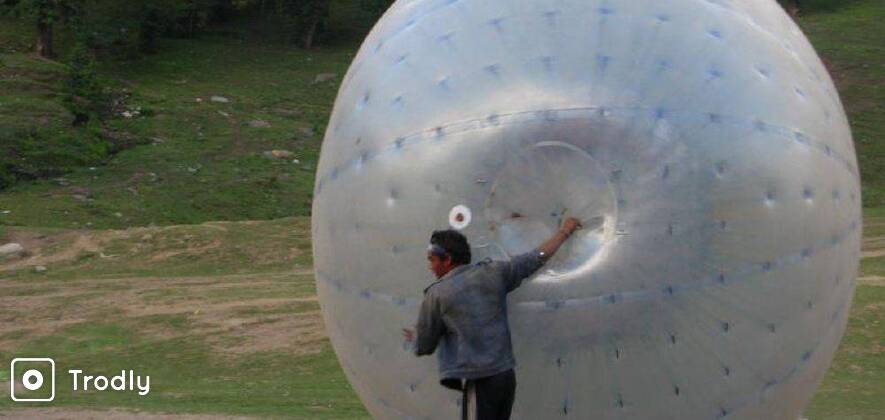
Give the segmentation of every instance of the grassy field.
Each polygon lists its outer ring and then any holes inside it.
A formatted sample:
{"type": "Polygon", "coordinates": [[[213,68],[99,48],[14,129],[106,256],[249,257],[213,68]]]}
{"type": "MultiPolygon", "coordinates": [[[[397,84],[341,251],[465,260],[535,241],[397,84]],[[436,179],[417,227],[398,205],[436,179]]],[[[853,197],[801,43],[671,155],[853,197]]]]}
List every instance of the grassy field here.
{"type": "Polygon", "coordinates": [[[861,271],[846,334],[826,378],[805,415],[810,419],[885,419],[885,400],[881,397],[885,391],[885,211],[879,209],[866,212],[864,232],[863,258],[861,262],[861,271]]]}
{"type": "MultiPolygon", "coordinates": [[[[111,408],[167,413],[196,413],[269,417],[320,418],[368,418],[365,411],[345,379],[324,331],[310,266],[309,219],[290,218],[264,222],[218,222],[196,225],[92,231],[37,228],[11,228],[6,235],[33,250],[26,259],[0,262],[0,361],[27,355],[52,355],[59,367],[76,367],[90,373],[114,375],[127,368],[153,377],[149,399],[125,392],[71,394],[71,375],[57,374],[59,394],[50,407],[75,407],[92,411],[66,411],[64,415],[76,418],[98,415],[96,411],[111,408]],[[35,264],[48,266],[47,273],[35,273],[35,264]]],[[[0,365],[0,391],[8,395],[9,365],[0,365]]],[[[5,413],[17,417],[42,418],[47,412],[31,409],[5,413]]],[[[17,408],[8,398],[0,398],[0,413],[17,408]]]]}
{"type": "MultiPolygon", "coordinates": [[[[333,10],[329,24],[337,36],[310,52],[264,39],[260,22],[229,22],[196,39],[166,39],[160,44],[159,53],[128,61],[104,60],[97,70],[102,81],[120,97],[113,116],[100,128],[125,150],[106,162],[95,162],[87,151],[80,151],[81,166],[72,165],[69,173],[40,181],[21,183],[0,192],[0,225],[114,228],[138,226],[200,223],[215,220],[250,220],[309,215],[319,148],[339,84],[371,20],[353,0],[332,0],[333,10]],[[274,149],[292,153],[284,159],[265,156],[274,149]],[[121,114],[138,110],[138,115],[129,119],[121,114]],[[129,142],[146,146],[130,148],[129,142]]],[[[63,128],[72,117],[60,104],[65,66],[37,58],[26,51],[34,38],[33,28],[7,17],[0,16],[0,135],[6,130],[57,134],[78,140],[59,144],[66,147],[90,137],[87,129],[63,128]]],[[[45,141],[41,158],[58,151],[52,142],[45,141]]]]}
{"type": "Polygon", "coordinates": [[[35,55],[23,53],[28,47],[28,39],[23,38],[29,31],[27,27],[16,21],[0,17],[0,191],[15,183],[37,178],[44,178],[62,175],[72,169],[100,165],[115,151],[139,144],[136,137],[111,132],[94,123],[72,127],[74,117],[65,103],[65,81],[68,75],[68,67],[62,63],[43,59],[35,55]],[[110,135],[106,137],[102,136],[102,132],[110,135]]]}
{"type": "MultiPolygon", "coordinates": [[[[60,366],[75,366],[91,373],[113,375],[123,368],[152,375],[151,398],[141,398],[125,393],[60,394],[51,407],[75,409],[64,414],[78,416],[76,409],[99,410],[113,408],[149,412],[308,418],[364,418],[368,417],[343,375],[326,337],[316,298],[310,258],[309,219],[291,218],[262,222],[213,222],[199,225],[103,230],[78,230],[12,227],[6,235],[33,250],[28,259],[0,262],[0,361],[23,355],[52,355],[60,366]],[[49,271],[36,273],[33,266],[43,264],[49,271]]],[[[885,385],[885,212],[868,213],[863,266],[846,336],[825,381],[805,415],[811,419],[878,419],[885,410],[881,392],[885,385]]],[[[8,392],[8,366],[0,366],[0,392],[8,392]]],[[[40,418],[47,413],[30,409],[7,414],[40,418]]],[[[7,399],[0,398],[0,413],[18,408],[7,399]]],[[[59,389],[70,389],[70,375],[59,375],[59,389]]]]}
{"type": "MultiPolygon", "coordinates": [[[[108,121],[108,127],[146,145],[127,149],[102,164],[80,167],[54,178],[21,184],[0,192],[0,243],[20,242],[31,252],[25,260],[0,261],[0,361],[24,354],[52,353],[60,364],[108,374],[123,367],[149,372],[156,380],[149,400],[116,393],[60,394],[53,407],[88,410],[122,409],[154,412],[306,418],[368,418],[344,377],[324,334],[312,281],[308,216],[318,151],[337,87],[358,45],[347,39],[310,52],[266,44],[247,37],[232,36],[225,30],[193,40],[165,40],[159,54],[134,61],[106,63],[99,72],[126,95],[124,108],[141,111],[136,118],[117,116],[108,121]],[[284,159],[265,156],[274,149],[293,153],[284,159]],[[320,74],[331,74],[330,81],[316,82],[320,74]],[[47,266],[46,273],[34,272],[37,265],[47,266]]],[[[833,73],[852,123],[862,173],[866,222],[862,271],[846,336],[830,371],[805,416],[811,419],[885,419],[885,286],[885,56],[885,1],[857,0],[806,11],[799,21],[833,73]]],[[[64,68],[26,53],[30,30],[0,19],[0,127],[35,121],[51,129],[67,116],[56,100],[57,82],[64,68]]],[[[0,414],[45,418],[47,411],[14,411],[8,399],[0,397],[0,414]]],[[[8,393],[8,367],[0,365],[0,393],[8,393]]]]}
{"type": "Polygon", "coordinates": [[[76,170],[62,177],[18,185],[0,195],[0,209],[9,211],[0,222],[9,225],[117,228],[135,226],[200,223],[204,221],[266,219],[309,214],[315,168],[326,119],[331,109],[338,83],[353,55],[353,46],[311,51],[244,44],[225,38],[208,38],[197,41],[169,41],[161,55],[102,70],[131,93],[126,106],[142,111],[137,118],[114,118],[108,125],[150,144],[121,152],[106,165],[76,170]],[[284,149],[293,155],[284,159],[266,157],[265,152],[284,149]],[[331,82],[314,83],[318,74],[335,73],[331,82]]]}
{"type": "Polygon", "coordinates": [[[885,38],[881,35],[885,18],[885,1],[854,1],[830,11],[806,14],[800,20],[800,24],[830,68],[838,87],[852,126],[862,175],[864,204],[871,208],[866,211],[864,253],[861,263],[861,276],[853,305],[848,331],[831,368],[806,414],[809,419],[885,419],[885,363],[885,211],[881,208],[885,203],[885,113],[885,38]]]}
{"type": "MultiPolygon", "coordinates": [[[[166,40],[159,54],[134,61],[109,63],[100,69],[103,77],[128,94],[123,108],[143,111],[137,118],[115,117],[108,122],[107,127],[148,145],[123,151],[105,165],[79,168],[62,177],[21,184],[0,193],[0,225],[113,228],[136,226],[200,223],[215,220],[250,220],[309,215],[314,174],[321,141],[337,88],[359,43],[346,40],[312,51],[269,45],[254,39],[233,37],[227,30],[195,40],[166,40]],[[265,151],[288,150],[293,156],[285,159],[266,158],[265,151]],[[315,83],[319,74],[335,75],[327,82],[315,83]],[[228,102],[212,102],[212,96],[223,96],[228,102]]],[[[885,17],[885,2],[878,0],[849,1],[831,11],[821,6],[803,15],[800,23],[832,71],[852,123],[863,180],[864,205],[868,207],[885,206],[885,112],[885,37],[881,37],[881,23],[885,17]]],[[[19,74],[41,75],[51,65],[22,54],[25,27],[13,32],[0,30],[0,47],[0,61],[19,74]]],[[[32,101],[34,110],[19,120],[38,120],[46,116],[59,116],[52,102],[40,96],[32,101]]],[[[5,104],[17,99],[4,99],[0,92],[0,118],[5,104]]]]}
{"type": "Polygon", "coordinates": [[[847,1],[832,11],[805,14],[799,21],[801,26],[819,53],[823,57],[835,80],[850,120],[857,149],[863,183],[863,199],[866,207],[885,207],[885,128],[885,38],[882,34],[885,17],[885,2],[878,0],[847,1]]]}

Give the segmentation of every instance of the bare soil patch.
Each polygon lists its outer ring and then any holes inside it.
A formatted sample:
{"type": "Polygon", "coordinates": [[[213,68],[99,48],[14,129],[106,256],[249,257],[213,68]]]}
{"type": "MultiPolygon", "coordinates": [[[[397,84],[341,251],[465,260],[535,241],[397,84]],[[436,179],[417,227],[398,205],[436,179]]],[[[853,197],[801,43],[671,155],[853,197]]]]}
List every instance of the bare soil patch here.
{"type": "Polygon", "coordinates": [[[68,231],[51,234],[41,234],[30,231],[13,230],[8,236],[7,242],[14,242],[22,244],[26,251],[26,255],[22,258],[0,263],[0,270],[13,270],[29,266],[46,265],[58,262],[73,260],[85,252],[99,252],[100,248],[99,240],[94,233],[86,231],[68,231]],[[57,253],[52,251],[57,249],[57,253]]]}
{"type": "Polygon", "coordinates": [[[879,276],[865,276],[857,278],[857,284],[867,285],[878,286],[885,286],[885,277],[879,276]]]}
{"type": "Polygon", "coordinates": [[[885,249],[877,249],[879,250],[866,251],[862,252],[862,258],[876,258],[885,256],[885,249]]]}
{"type": "Polygon", "coordinates": [[[245,266],[260,267],[277,270],[282,266],[294,266],[305,259],[305,253],[309,253],[309,242],[305,242],[300,231],[294,233],[287,219],[276,221],[210,222],[197,225],[186,225],[155,227],[143,227],[120,230],[65,230],[10,227],[0,239],[0,243],[14,242],[23,245],[25,252],[19,256],[0,259],[0,276],[4,272],[42,266],[48,267],[50,273],[62,269],[109,270],[116,273],[138,273],[155,272],[158,266],[180,268],[195,264],[209,265],[215,263],[233,272],[245,266]]]}
{"type": "Polygon", "coordinates": [[[244,286],[274,290],[306,271],[264,274],[199,277],[92,279],[60,283],[48,282],[29,284],[18,282],[0,284],[0,349],[13,349],[26,341],[53,334],[70,325],[104,319],[111,313],[115,321],[128,322],[141,327],[141,331],[158,339],[172,338],[180,335],[203,336],[222,355],[233,355],[267,351],[284,351],[300,354],[320,352],[326,336],[320,312],[316,309],[295,313],[286,310],[299,302],[316,302],[316,296],[299,297],[289,296],[238,298],[215,301],[208,297],[213,290],[244,286]],[[143,321],[146,317],[179,315],[189,322],[189,328],[181,330],[143,321]],[[165,297],[154,298],[158,294],[165,297]]]}

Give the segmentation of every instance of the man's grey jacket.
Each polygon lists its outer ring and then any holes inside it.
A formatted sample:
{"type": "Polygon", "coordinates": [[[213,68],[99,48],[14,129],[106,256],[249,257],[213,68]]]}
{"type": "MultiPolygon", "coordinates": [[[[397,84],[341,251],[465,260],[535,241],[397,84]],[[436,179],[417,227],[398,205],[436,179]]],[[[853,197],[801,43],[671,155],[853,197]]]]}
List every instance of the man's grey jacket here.
{"type": "Polygon", "coordinates": [[[475,379],[495,375],[515,367],[508,321],[506,300],[507,294],[519,287],[524,279],[530,276],[543,266],[544,261],[538,249],[505,261],[493,261],[488,259],[475,264],[458,266],[424,290],[424,298],[420,311],[416,332],[415,354],[419,356],[432,354],[439,344],[438,358],[441,383],[446,387],[460,389],[460,379],[475,379]]]}

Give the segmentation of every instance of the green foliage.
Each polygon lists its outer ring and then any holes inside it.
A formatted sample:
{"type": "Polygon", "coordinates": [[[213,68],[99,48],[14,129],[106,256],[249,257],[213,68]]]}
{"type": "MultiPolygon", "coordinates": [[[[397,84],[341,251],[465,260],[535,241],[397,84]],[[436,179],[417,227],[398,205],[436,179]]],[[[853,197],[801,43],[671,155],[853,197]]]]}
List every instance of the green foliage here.
{"type": "Polygon", "coordinates": [[[89,48],[105,55],[127,58],[132,58],[144,53],[152,53],[157,50],[160,38],[164,35],[192,38],[210,23],[221,0],[146,0],[130,2],[122,2],[115,0],[81,0],[76,9],[76,16],[70,28],[78,40],[87,44],[89,48]]]}
{"type": "Polygon", "coordinates": [[[101,127],[94,123],[72,128],[73,116],[59,99],[64,97],[64,86],[70,70],[64,65],[23,54],[0,54],[0,59],[4,64],[0,69],[0,189],[7,188],[17,181],[56,176],[78,165],[95,165],[107,158],[110,145],[100,135],[101,127]]]}
{"type": "MultiPolygon", "coordinates": [[[[94,226],[122,228],[137,225],[195,223],[211,220],[263,219],[308,214],[320,144],[337,89],[336,83],[313,83],[319,73],[336,73],[340,82],[363,34],[374,21],[358,0],[333,0],[329,25],[319,48],[309,51],[267,43],[268,38],[241,35],[266,27],[258,17],[262,2],[253,0],[232,3],[228,12],[256,20],[233,19],[194,39],[164,39],[157,54],[120,62],[98,55],[100,72],[108,80],[123,80],[132,95],[126,102],[154,111],[150,117],[108,119],[105,125],[140,139],[157,139],[154,145],[132,149],[115,156],[112,164],[94,171],[82,168],[65,175],[72,187],[59,186],[51,181],[24,183],[0,194],[0,208],[13,210],[4,220],[18,225],[73,226],[92,222],[94,226]],[[300,162],[266,159],[261,154],[274,148],[292,151],[300,162]],[[74,200],[68,190],[74,186],[94,191],[89,201],[74,200]],[[251,120],[266,120],[272,127],[255,130],[248,125],[251,120]],[[230,99],[230,103],[215,103],[208,99],[216,94],[230,99]],[[300,135],[304,128],[313,128],[315,136],[300,135]]],[[[832,13],[801,13],[797,19],[834,76],[851,122],[862,174],[864,206],[885,206],[885,147],[881,133],[885,131],[885,105],[883,37],[876,31],[885,16],[882,0],[849,1],[832,13]]],[[[18,101],[26,96],[25,91],[6,90],[8,85],[0,85],[0,131],[9,125],[2,119],[5,112],[33,121],[59,110],[45,110],[52,92],[42,93],[36,82],[29,86],[40,99],[18,101]]],[[[15,64],[0,55],[0,61],[19,74],[29,74],[45,60],[31,62],[28,70],[15,70],[15,64]]],[[[275,0],[264,0],[266,16],[274,14],[275,0]]],[[[0,21],[0,38],[5,38],[9,27],[0,21]]],[[[60,112],[68,122],[71,118],[63,108],[60,112]]]]}
{"type": "Polygon", "coordinates": [[[66,12],[71,4],[69,0],[19,0],[13,1],[7,0],[3,2],[0,2],[0,6],[8,13],[14,16],[31,20],[35,23],[52,24],[59,22],[64,17],[66,12]]]}
{"type": "Polygon", "coordinates": [[[7,188],[15,183],[16,179],[14,175],[14,168],[12,164],[6,160],[9,158],[0,157],[0,190],[7,188]]]}
{"type": "MultiPolygon", "coordinates": [[[[0,6],[0,53],[4,53],[23,52],[31,49],[34,37],[33,32],[34,28],[26,22],[7,15],[8,10],[0,6]]],[[[0,61],[0,71],[2,71],[4,66],[2,58],[0,61]]]]}
{"type": "Polygon", "coordinates": [[[148,5],[144,11],[140,27],[138,49],[145,53],[157,53],[159,40],[161,36],[167,29],[167,20],[165,16],[165,10],[154,5],[148,5]]]}
{"type": "Polygon", "coordinates": [[[89,126],[82,129],[57,131],[53,130],[30,129],[9,132],[5,130],[0,133],[0,151],[0,188],[8,187],[18,180],[30,180],[61,175],[76,167],[99,164],[110,155],[112,144],[103,138],[95,126],[89,126]]]}
{"type": "Polygon", "coordinates": [[[19,181],[58,176],[80,166],[96,166],[107,160],[111,153],[119,149],[111,140],[106,138],[99,117],[107,113],[107,96],[95,73],[95,63],[88,51],[82,45],[74,49],[67,65],[22,54],[0,54],[0,106],[0,189],[7,189],[19,181]]]}
{"type": "Polygon", "coordinates": [[[70,55],[71,46],[83,43],[103,60],[106,56],[129,59],[158,51],[162,37],[194,38],[212,26],[236,17],[259,18],[260,30],[270,39],[293,45],[311,48],[320,43],[353,35],[356,27],[361,32],[383,13],[393,0],[359,0],[355,2],[336,0],[147,0],[129,1],[107,0],[0,0],[0,14],[8,13],[36,28],[36,46],[50,50],[46,57],[54,56],[55,42],[63,46],[61,56],[70,55]],[[347,21],[333,28],[330,24],[333,12],[339,15],[347,15],[347,21]],[[360,9],[360,16],[355,16],[351,9],[360,9]]]}
{"type": "Polygon", "coordinates": [[[129,1],[107,0],[0,0],[0,14],[8,14],[36,26],[42,38],[47,37],[51,47],[54,37],[64,38],[68,45],[86,44],[92,50],[116,57],[134,57],[142,53],[151,53],[157,51],[159,38],[164,35],[190,38],[202,31],[215,19],[233,7],[230,0],[151,0],[129,1]]]}
{"type": "Polygon", "coordinates": [[[99,118],[107,113],[109,106],[108,94],[99,82],[96,73],[96,63],[89,50],[82,43],[78,43],[73,50],[64,90],[64,104],[74,117],[74,125],[81,125],[95,118],[99,118]]]}
{"type": "Polygon", "coordinates": [[[394,3],[394,0],[359,0],[360,7],[370,13],[377,18],[383,15],[386,10],[394,3]]]}
{"type": "Polygon", "coordinates": [[[55,54],[54,41],[54,29],[56,24],[66,19],[72,10],[74,0],[17,0],[10,3],[8,7],[10,13],[23,19],[33,24],[37,29],[37,39],[35,45],[36,51],[42,56],[48,58],[54,58],[55,54]]]}
{"type": "Polygon", "coordinates": [[[330,0],[236,0],[233,6],[243,14],[257,14],[265,23],[269,23],[274,29],[275,34],[273,36],[287,44],[299,45],[310,49],[319,38],[325,35],[330,14],[330,0]]]}
{"type": "MultiPolygon", "coordinates": [[[[132,118],[114,117],[102,122],[106,128],[137,141],[148,141],[154,144],[131,148],[114,155],[109,164],[96,169],[80,168],[65,174],[67,186],[51,180],[21,183],[0,194],[0,210],[12,210],[0,219],[19,225],[66,226],[123,227],[137,225],[195,223],[212,220],[266,219],[309,214],[317,161],[323,134],[338,87],[336,82],[314,83],[317,74],[334,73],[341,79],[353,57],[354,44],[305,50],[258,41],[242,42],[225,37],[206,35],[194,40],[182,39],[165,40],[159,54],[121,63],[98,66],[103,80],[125,80],[127,92],[123,106],[115,105],[114,115],[141,107],[142,115],[132,118]],[[272,150],[288,150],[294,154],[293,159],[270,159],[263,154],[272,150]],[[257,129],[248,123],[255,120],[266,121],[271,126],[257,129]],[[89,190],[89,200],[77,199],[75,190],[89,190]],[[211,96],[224,96],[230,103],[212,102],[211,96]]],[[[23,107],[1,107],[18,116],[23,107]]],[[[66,124],[71,118],[59,103],[66,124]]],[[[0,89],[0,103],[8,103],[0,89]]],[[[59,130],[71,130],[59,122],[59,130]]]]}
{"type": "Polygon", "coordinates": [[[788,12],[800,15],[806,15],[811,13],[824,12],[833,12],[837,10],[851,5],[861,0],[778,0],[782,7],[788,12]]]}

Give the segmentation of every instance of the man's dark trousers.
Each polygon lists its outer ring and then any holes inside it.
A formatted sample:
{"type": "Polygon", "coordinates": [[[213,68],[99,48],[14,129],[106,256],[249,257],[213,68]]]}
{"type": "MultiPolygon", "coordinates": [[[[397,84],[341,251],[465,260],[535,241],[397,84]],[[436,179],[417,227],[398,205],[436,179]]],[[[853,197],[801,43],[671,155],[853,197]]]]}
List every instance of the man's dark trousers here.
{"type": "Polygon", "coordinates": [[[489,377],[467,380],[463,389],[462,410],[462,420],[509,420],[515,396],[516,381],[514,370],[511,369],[489,377]]]}

